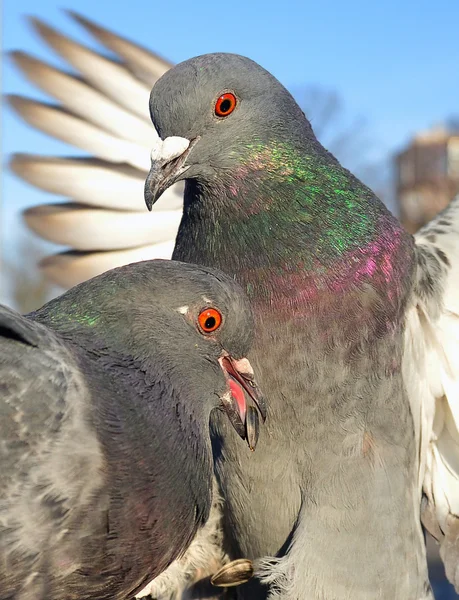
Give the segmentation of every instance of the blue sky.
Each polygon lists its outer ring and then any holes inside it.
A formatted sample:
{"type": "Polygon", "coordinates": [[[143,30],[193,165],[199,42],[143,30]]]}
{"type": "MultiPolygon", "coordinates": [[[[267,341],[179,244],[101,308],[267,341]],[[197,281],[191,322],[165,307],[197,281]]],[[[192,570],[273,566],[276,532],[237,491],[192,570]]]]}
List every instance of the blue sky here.
{"type": "MultiPolygon", "coordinates": [[[[81,0],[74,2],[68,1],[64,7],[73,9],[177,62],[198,54],[215,51],[229,51],[247,55],[263,65],[294,92],[308,82],[334,89],[343,97],[347,115],[365,117],[379,154],[383,156],[404,145],[417,130],[424,129],[459,111],[459,47],[457,43],[457,24],[459,20],[459,3],[452,0],[370,2],[361,0],[310,2],[291,1],[275,2],[214,0],[197,2],[147,2],[136,0],[113,2],[81,0]]],[[[21,49],[58,64],[58,60],[31,31],[24,17],[28,14],[36,15],[81,41],[94,46],[94,42],[62,12],[63,0],[3,0],[3,50],[21,49]]],[[[3,249],[12,255],[20,233],[19,214],[22,208],[50,198],[5,173],[3,180],[3,249]]],[[[5,161],[9,153],[17,151],[70,154],[69,148],[33,131],[5,108],[3,119],[3,152],[5,161]]],[[[3,74],[3,92],[44,97],[24,81],[6,59],[3,74]]]]}

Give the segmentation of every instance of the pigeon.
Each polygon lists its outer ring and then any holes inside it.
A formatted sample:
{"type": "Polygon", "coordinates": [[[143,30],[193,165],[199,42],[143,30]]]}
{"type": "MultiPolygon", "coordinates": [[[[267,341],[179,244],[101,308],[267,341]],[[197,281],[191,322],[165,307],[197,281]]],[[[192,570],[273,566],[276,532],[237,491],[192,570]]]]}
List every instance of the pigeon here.
{"type": "Polygon", "coordinates": [[[0,384],[1,388],[0,417],[1,462],[0,481],[0,600],[122,599],[132,597],[184,552],[209,517],[212,500],[212,449],[208,422],[214,409],[220,409],[240,437],[247,438],[252,449],[256,444],[259,411],[264,419],[267,410],[246,356],[253,336],[253,320],[248,301],[231,278],[211,269],[165,260],[136,263],[110,271],[78,286],[25,317],[4,306],[0,307],[0,384]]]}
{"type": "Polygon", "coordinates": [[[262,388],[269,390],[270,424],[260,435],[260,451],[253,461],[241,463],[241,450],[228,435],[228,424],[216,414],[212,419],[213,435],[221,441],[215,468],[224,500],[226,531],[234,558],[267,558],[256,567],[264,587],[241,586],[240,597],[326,600],[421,599],[433,598],[428,579],[425,543],[421,522],[439,541],[448,579],[459,587],[459,198],[414,237],[407,233],[377,197],[321,146],[296,101],[273,76],[248,58],[217,52],[187,60],[165,73],[153,87],[150,102],[151,118],[160,138],[152,151],[152,166],[144,190],[148,208],[171,184],[185,180],[184,210],[172,259],[218,267],[239,281],[247,292],[254,308],[257,333],[251,359],[259,371],[262,388]]]}
{"type": "MultiPolygon", "coordinates": [[[[230,499],[236,489],[219,490],[226,505],[227,532],[234,543],[233,558],[273,556],[295,563],[294,539],[301,543],[300,514],[311,516],[309,555],[303,557],[311,598],[344,597],[359,584],[349,572],[366,580],[393,549],[381,580],[403,568],[404,544],[420,560],[419,581],[424,579],[424,552],[419,519],[439,541],[449,580],[457,583],[457,216],[453,206],[445,219],[441,215],[430,225],[431,232],[408,237],[370,191],[337,164],[317,142],[303,115],[277,81],[251,62],[252,110],[234,136],[221,137],[224,128],[235,121],[247,98],[227,118],[219,118],[210,160],[213,168],[225,147],[235,152],[226,169],[215,170],[214,184],[222,184],[213,211],[186,210],[185,221],[196,232],[192,239],[208,236],[206,252],[198,244],[195,254],[242,278],[257,305],[257,321],[263,323],[264,333],[259,329],[256,356],[271,356],[270,373],[260,366],[265,380],[273,381],[274,415],[261,433],[260,446],[283,442],[267,460],[268,466],[256,469],[257,454],[249,477],[246,464],[239,477],[227,469],[224,478],[234,480],[245,490],[245,507],[239,506],[240,495],[230,499]],[[357,454],[361,439],[365,454],[385,468],[382,495],[387,503],[375,507],[367,502],[364,510],[375,515],[370,526],[362,519],[360,530],[382,528],[387,511],[387,537],[360,547],[359,528],[353,527],[352,509],[361,505],[345,492],[363,490],[344,474],[336,459],[357,454]],[[253,150],[254,158],[250,165],[259,174],[270,172],[270,182],[260,177],[258,196],[248,208],[237,193],[226,215],[220,206],[238,187],[225,176],[238,170],[241,150],[253,150]],[[378,436],[390,440],[395,413],[397,435],[392,444],[406,446],[407,458],[414,445],[416,457],[409,462],[405,474],[389,463],[374,438],[375,414],[390,433],[378,436]],[[375,384],[402,371],[407,400],[385,405],[378,394],[374,401],[375,384]],[[399,339],[393,341],[393,363],[383,368],[384,323],[390,323],[399,339]],[[294,142],[294,154],[284,147],[265,149],[266,127],[282,142],[294,142]],[[403,477],[413,509],[399,506],[403,477]],[[262,490],[261,509],[247,510],[255,500],[250,490],[262,490]],[[274,211],[271,197],[298,211],[274,211]],[[352,284],[353,296],[336,280],[340,273],[352,284]],[[220,245],[220,232],[233,232],[234,242],[220,245]],[[355,397],[365,399],[354,409],[348,403],[355,382],[355,397]],[[395,239],[406,245],[406,253],[395,253],[395,239]],[[308,198],[317,208],[309,225],[308,198]],[[343,506],[342,523],[330,507],[343,506]],[[400,262],[406,262],[407,276],[400,277],[400,262]],[[311,286],[305,284],[305,273],[312,272],[311,286]],[[371,256],[385,246],[388,255],[371,256]],[[364,240],[378,230],[382,237],[364,240]],[[336,293],[338,308],[329,303],[336,293]],[[284,370],[271,367],[281,360],[284,370]],[[261,141],[253,129],[262,128],[261,141]],[[373,328],[365,323],[373,315],[373,328]],[[324,372],[334,377],[324,382],[324,372]]],[[[15,110],[31,125],[92,154],[89,159],[14,155],[12,171],[38,188],[73,199],[71,203],[28,208],[25,223],[39,236],[74,248],[70,251],[45,258],[40,265],[47,279],[67,287],[114,266],[151,257],[170,257],[182,215],[182,181],[172,182],[145,217],[140,203],[149,154],[154,144],[153,159],[163,145],[152,128],[152,138],[124,125],[133,115],[146,123],[148,90],[173,65],[147,50],[72,12],[71,15],[117,59],[115,61],[73,41],[40,21],[32,20],[39,34],[79,75],[78,79],[20,52],[12,54],[17,66],[34,83],[59,102],[60,109],[18,96],[10,99],[15,110]],[[83,91],[91,93],[90,101],[76,105],[83,91]],[[112,120],[114,106],[123,110],[112,120]]],[[[194,88],[171,136],[188,140],[185,120],[194,103],[204,101],[209,84],[216,95],[240,77],[239,64],[219,91],[206,81],[202,91],[194,88]]],[[[399,588],[392,596],[387,587],[376,597],[407,598],[399,588]]],[[[266,591],[253,591],[249,584],[238,591],[255,599],[266,591]]],[[[368,579],[370,592],[359,596],[371,599],[381,587],[368,579]]],[[[267,576],[276,578],[273,559],[267,559],[267,576]]],[[[190,190],[201,185],[196,177],[186,183],[190,190]]],[[[368,486],[380,472],[368,476],[368,486]]]]}

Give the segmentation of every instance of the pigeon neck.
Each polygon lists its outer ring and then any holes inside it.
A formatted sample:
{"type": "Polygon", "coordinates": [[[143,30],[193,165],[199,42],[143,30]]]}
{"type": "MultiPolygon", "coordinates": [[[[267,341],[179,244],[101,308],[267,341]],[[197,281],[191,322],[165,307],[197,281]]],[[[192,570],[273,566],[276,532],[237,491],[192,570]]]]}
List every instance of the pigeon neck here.
{"type": "Polygon", "coordinates": [[[218,185],[187,181],[184,216],[179,231],[174,259],[213,265],[237,277],[246,288],[253,301],[278,308],[280,303],[287,303],[290,311],[293,304],[304,308],[325,294],[341,297],[349,296],[349,292],[367,283],[392,296],[389,301],[401,293],[410,268],[411,238],[373,193],[344,168],[314,139],[308,139],[301,147],[293,148],[286,143],[274,141],[246,146],[237,166],[220,178],[218,185]]]}

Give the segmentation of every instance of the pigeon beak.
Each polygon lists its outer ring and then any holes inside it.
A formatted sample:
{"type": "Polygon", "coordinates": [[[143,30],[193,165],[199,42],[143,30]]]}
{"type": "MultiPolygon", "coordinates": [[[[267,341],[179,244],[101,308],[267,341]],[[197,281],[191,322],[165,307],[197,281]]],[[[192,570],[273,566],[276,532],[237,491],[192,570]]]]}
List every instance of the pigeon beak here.
{"type": "Polygon", "coordinates": [[[227,380],[229,389],[222,398],[222,404],[233,426],[242,439],[246,439],[250,449],[254,450],[258,441],[259,427],[258,412],[261,416],[264,423],[267,411],[265,400],[255,380],[253,370],[248,359],[244,358],[237,360],[228,355],[220,357],[219,362],[227,380]],[[247,406],[245,392],[254,403],[255,407],[251,405],[247,406]]]}
{"type": "Polygon", "coordinates": [[[151,167],[145,183],[144,194],[146,206],[150,212],[153,205],[166,189],[178,180],[178,178],[189,168],[185,164],[186,160],[192,149],[199,139],[198,137],[190,141],[189,139],[174,136],[166,138],[163,142],[160,137],[151,151],[151,167]]]}

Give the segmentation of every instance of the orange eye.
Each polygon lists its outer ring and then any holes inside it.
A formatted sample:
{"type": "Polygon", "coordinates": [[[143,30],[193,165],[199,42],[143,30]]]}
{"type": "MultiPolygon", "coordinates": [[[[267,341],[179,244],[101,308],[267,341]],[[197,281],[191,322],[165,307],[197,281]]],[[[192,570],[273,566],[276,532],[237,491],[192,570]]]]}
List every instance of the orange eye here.
{"type": "Polygon", "coordinates": [[[207,308],[200,313],[198,317],[199,326],[204,333],[211,333],[217,330],[220,326],[222,321],[222,317],[220,312],[213,308],[207,308]]]}
{"type": "Polygon", "coordinates": [[[237,103],[236,96],[232,93],[225,93],[218,98],[215,105],[215,114],[220,117],[225,117],[232,113],[236,107],[237,103]]]}

